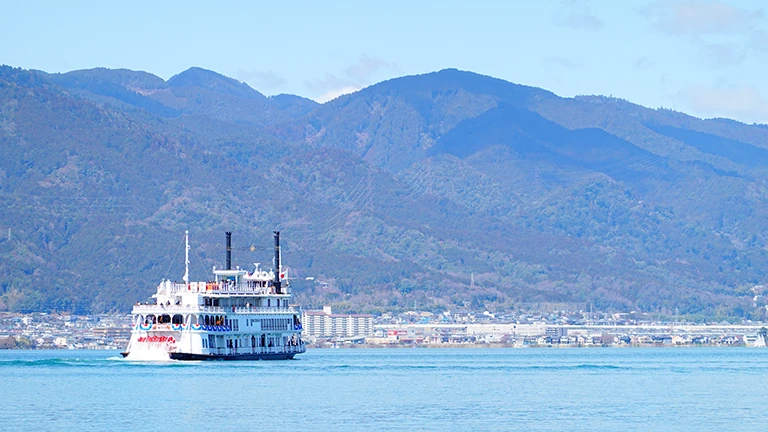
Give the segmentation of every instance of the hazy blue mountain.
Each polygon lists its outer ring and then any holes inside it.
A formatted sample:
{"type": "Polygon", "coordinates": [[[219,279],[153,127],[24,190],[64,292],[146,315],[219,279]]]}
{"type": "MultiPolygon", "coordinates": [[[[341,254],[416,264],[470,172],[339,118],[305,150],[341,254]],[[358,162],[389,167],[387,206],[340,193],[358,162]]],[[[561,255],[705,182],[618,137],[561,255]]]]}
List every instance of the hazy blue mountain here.
{"type": "Polygon", "coordinates": [[[650,123],[645,126],[657,133],[665,135],[695,148],[701,152],[725,158],[737,164],[750,168],[759,168],[768,166],[768,149],[759,147],[743,142],[725,137],[684,128],[650,123]]]}
{"type": "Polygon", "coordinates": [[[500,310],[557,304],[615,310],[679,311],[683,313],[758,317],[765,310],[754,304],[752,285],[766,283],[768,190],[765,180],[768,128],[722,119],[702,120],[669,110],[651,110],[626,101],[598,96],[562,98],[550,92],[468,72],[449,70],[385,81],[321,105],[293,95],[266,97],[242,82],[195,67],[166,81],[144,72],[98,69],[55,75],[2,67],[0,73],[0,198],[5,209],[0,220],[0,252],[0,308],[93,311],[121,309],[151,293],[159,278],[180,276],[180,261],[172,258],[186,228],[193,234],[193,276],[205,280],[212,265],[222,265],[221,238],[225,230],[235,231],[236,263],[270,262],[270,231],[283,229],[284,259],[295,279],[297,300],[309,308],[332,302],[339,310],[378,311],[418,307],[436,310],[455,307],[500,310]],[[302,281],[308,275],[330,283],[322,286],[302,281]]]}
{"type": "Polygon", "coordinates": [[[78,96],[100,103],[110,103],[118,105],[136,107],[162,117],[176,117],[180,112],[150,97],[151,94],[168,89],[168,84],[159,77],[145,72],[133,71],[125,69],[116,69],[97,68],[95,69],[74,71],[62,74],[47,74],[48,79],[78,96]]]}
{"type": "Polygon", "coordinates": [[[383,82],[350,95],[345,95],[324,104],[306,118],[291,124],[281,125],[276,134],[288,140],[301,141],[314,145],[328,145],[349,150],[376,165],[391,171],[398,171],[422,159],[438,139],[463,120],[476,116],[503,101],[512,104],[523,104],[536,99],[556,96],[543,90],[514,84],[494,78],[449,69],[430,74],[399,78],[383,82]]]}
{"type": "Polygon", "coordinates": [[[222,75],[215,72],[197,67],[193,67],[172,77],[168,81],[168,86],[173,88],[196,87],[212,91],[216,93],[229,95],[241,98],[254,99],[263,101],[267,99],[265,96],[244,83],[222,75]]]}
{"type": "Polygon", "coordinates": [[[279,94],[274,96],[270,96],[270,100],[276,104],[278,108],[284,111],[292,117],[301,117],[316,109],[320,104],[310,99],[304,98],[299,96],[287,94],[279,94]]]}
{"type": "MultiPolygon", "coordinates": [[[[170,78],[167,82],[157,76],[141,71],[99,68],[74,71],[62,74],[49,74],[39,72],[51,81],[79,97],[101,104],[108,103],[122,109],[137,108],[161,117],[174,118],[183,115],[197,117],[191,123],[216,120],[228,123],[262,125],[303,116],[317,106],[316,102],[293,95],[284,95],[268,98],[244,83],[217,73],[197,67],[193,67],[170,78]]],[[[181,124],[191,124],[184,119],[176,119],[181,124]]]]}

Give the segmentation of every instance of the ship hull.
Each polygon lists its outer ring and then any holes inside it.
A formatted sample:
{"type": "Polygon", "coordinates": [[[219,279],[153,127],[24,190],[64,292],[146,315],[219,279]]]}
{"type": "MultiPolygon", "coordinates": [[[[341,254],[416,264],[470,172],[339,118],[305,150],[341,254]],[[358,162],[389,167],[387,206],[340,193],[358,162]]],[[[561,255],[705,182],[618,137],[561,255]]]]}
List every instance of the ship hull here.
{"type": "Polygon", "coordinates": [[[207,354],[181,353],[175,352],[173,353],[169,353],[171,360],[191,361],[225,361],[240,360],[288,360],[293,359],[296,353],[261,353],[245,354],[229,355],[207,354]]]}
{"type": "MultiPolygon", "coordinates": [[[[173,360],[188,361],[223,361],[244,360],[248,361],[263,360],[292,360],[297,353],[274,353],[252,354],[226,355],[212,355],[185,353],[169,353],[169,358],[173,360]]],[[[121,352],[122,357],[126,358],[129,354],[129,352],[121,352]]]]}

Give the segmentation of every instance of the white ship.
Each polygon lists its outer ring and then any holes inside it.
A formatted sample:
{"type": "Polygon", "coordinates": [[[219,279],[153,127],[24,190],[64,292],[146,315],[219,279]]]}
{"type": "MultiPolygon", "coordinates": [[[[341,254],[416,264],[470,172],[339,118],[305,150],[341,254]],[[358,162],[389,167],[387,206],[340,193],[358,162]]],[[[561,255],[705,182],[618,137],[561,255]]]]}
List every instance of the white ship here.
{"type": "Polygon", "coordinates": [[[252,273],[239,268],[231,269],[231,232],[226,232],[226,269],[213,268],[214,280],[206,282],[189,282],[189,249],[188,232],[186,238],[186,269],[182,284],[163,279],[153,296],[155,304],[136,304],[131,311],[134,317],[132,335],[123,356],[132,359],[160,360],[164,359],[183,360],[268,360],[291,359],[297,354],[305,352],[306,348],[302,338],[301,310],[290,303],[290,287],[280,264],[279,231],[275,231],[275,271],[261,270],[257,262],[252,273]]]}

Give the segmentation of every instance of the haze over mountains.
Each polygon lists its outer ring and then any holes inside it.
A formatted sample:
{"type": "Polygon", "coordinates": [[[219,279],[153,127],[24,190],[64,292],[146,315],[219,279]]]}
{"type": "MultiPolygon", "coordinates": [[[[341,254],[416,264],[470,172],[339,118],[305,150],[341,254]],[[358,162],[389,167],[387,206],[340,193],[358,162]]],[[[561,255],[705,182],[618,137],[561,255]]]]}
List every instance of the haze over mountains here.
{"type": "Polygon", "coordinates": [[[191,231],[193,279],[206,280],[213,265],[223,265],[223,232],[233,230],[236,263],[249,269],[255,261],[271,265],[271,230],[283,230],[284,253],[298,302],[307,308],[333,303],[337,309],[365,312],[414,308],[432,310],[461,307],[492,310],[563,305],[620,311],[638,310],[716,316],[763,316],[762,301],[752,287],[766,282],[768,127],[721,119],[701,120],[678,112],[648,109],[623,100],[597,96],[561,98],[551,92],[453,69],[389,80],[323,104],[293,95],[267,97],[241,82],[195,67],[166,80],[142,71],[96,69],[57,74],[0,67],[0,258],[0,309],[87,312],[122,310],[151,294],[161,277],[179,279],[184,269],[179,247],[185,229],[191,231]],[[328,286],[303,280],[310,275],[328,286]]]}

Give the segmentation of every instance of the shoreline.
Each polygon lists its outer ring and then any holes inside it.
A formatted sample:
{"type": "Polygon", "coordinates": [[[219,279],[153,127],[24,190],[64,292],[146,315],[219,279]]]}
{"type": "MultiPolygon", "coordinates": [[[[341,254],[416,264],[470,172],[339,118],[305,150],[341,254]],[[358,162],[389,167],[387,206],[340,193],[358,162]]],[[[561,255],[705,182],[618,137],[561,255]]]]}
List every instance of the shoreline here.
{"type": "Polygon", "coordinates": [[[521,346],[512,344],[407,344],[393,344],[389,345],[377,344],[344,344],[336,346],[328,345],[323,346],[315,345],[308,345],[307,349],[393,349],[623,349],[646,348],[691,348],[695,349],[702,348],[759,348],[750,346],[743,344],[695,344],[679,345],[667,344],[663,345],[659,344],[633,344],[611,345],[525,345],[521,346]]]}

